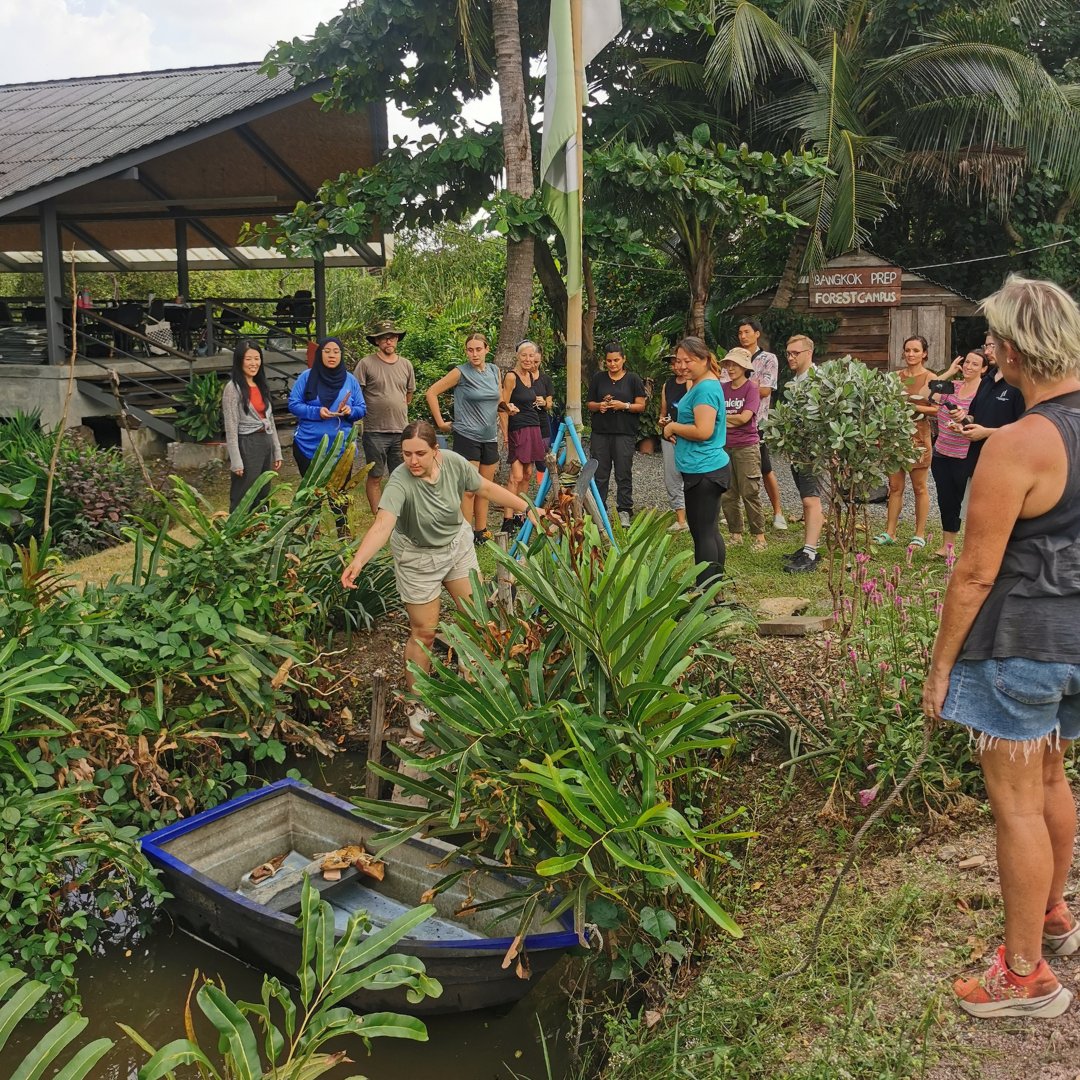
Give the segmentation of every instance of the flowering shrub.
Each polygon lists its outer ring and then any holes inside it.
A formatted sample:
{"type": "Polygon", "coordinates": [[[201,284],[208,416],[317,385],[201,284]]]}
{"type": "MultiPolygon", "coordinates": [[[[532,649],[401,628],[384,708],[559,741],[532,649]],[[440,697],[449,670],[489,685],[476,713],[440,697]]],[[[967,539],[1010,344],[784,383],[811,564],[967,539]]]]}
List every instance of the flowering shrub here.
{"type": "MultiPolygon", "coordinates": [[[[856,798],[864,807],[891,790],[893,783],[905,777],[922,748],[925,728],[921,702],[922,687],[940,617],[942,599],[953,560],[947,561],[944,573],[921,568],[905,572],[901,565],[872,572],[868,555],[855,554],[846,595],[841,601],[852,629],[845,640],[836,643],[846,675],[841,676],[835,701],[826,706],[832,746],[828,758],[834,778],[830,803],[856,798]]],[[[970,759],[965,730],[947,724],[933,733],[929,758],[908,791],[910,799],[920,795],[931,815],[943,813],[963,799],[965,788],[973,782],[977,772],[964,770],[970,759]]]]}
{"type": "Polygon", "coordinates": [[[861,500],[867,491],[897,469],[910,466],[918,456],[912,440],[915,429],[900,380],[872,369],[849,356],[812,368],[808,379],[787,385],[782,400],[772,407],[764,430],[769,446],[801,468],[812,470],[823,481],[823,495],[828,499],[823,540],[827,561],[829,584],[841,637],[851,629],[853,610],[845,610],[840,602],[845,593],[845,560],[857,547],[858,530],[867,531],[861,500]]]}

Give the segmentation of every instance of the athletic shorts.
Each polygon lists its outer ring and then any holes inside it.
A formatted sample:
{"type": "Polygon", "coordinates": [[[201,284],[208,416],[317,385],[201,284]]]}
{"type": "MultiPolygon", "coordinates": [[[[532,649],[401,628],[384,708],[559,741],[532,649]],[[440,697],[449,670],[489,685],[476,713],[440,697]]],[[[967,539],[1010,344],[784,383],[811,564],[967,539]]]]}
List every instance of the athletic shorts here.
{"type": "Polygon", "coordinates": [[[467,578],[472,571],[479,571],[473,539],[471,523],[463,521],[455,539],[446,545],[438,547],[420,547],[396,530],[391,533],[390,546],[398,592],[405,604],[425,604],[439,597],[444,582],[467,578]]]}
{"type": "Polygon", "coordinates": [[[365,431],[362,436],[362,445],[365,456],[365,461],[373,466],[369,475],[376,477],[381,477],[391,472],[403,462],[400,433],[369,432],[365,431]]]}
{"type": "Polygon", "coordinates": [[[801,471],[792,464],[791,471],[794,482],[801,499],[820,498],[820,489],[817,476],[811,471],[801,471]]]}
{"type": "Polygon", "coordinates": [[[1050,738],[1073,740],[1080,737],[1080,664],[1041,661],[1018,657],[958,661],[952,670],[948,692],[942,711],[944,718],[964,725],[980,736],[980,745],[994,738],[1024,743],[1030,747],[1050,738]]]}
{"type": "Polygon", "coordinates": [[[487,466],[498,463],[498,444],[496,440],[481,442],[455,431],[452,436],[452,448],[454,452],[460,455],[470,462],[476,462],[480,465],[487,466]]]}

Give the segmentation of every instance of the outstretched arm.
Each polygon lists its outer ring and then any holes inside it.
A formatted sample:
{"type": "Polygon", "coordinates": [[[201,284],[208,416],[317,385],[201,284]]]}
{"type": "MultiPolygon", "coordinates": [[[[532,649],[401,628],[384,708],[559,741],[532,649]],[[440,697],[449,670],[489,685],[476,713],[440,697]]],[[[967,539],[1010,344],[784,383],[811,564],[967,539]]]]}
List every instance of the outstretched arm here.
{"type": "Polygon", "coordinates": [[[356,588],[356,580],[363,568],[388,541],[396,523],[397,517],[388,511],[380,508],[377,512],[374,524],[370,527],[363,537],[359,547],[352,559],[343,572],[341,582],[344,588],[351,589],[356,588]]]}

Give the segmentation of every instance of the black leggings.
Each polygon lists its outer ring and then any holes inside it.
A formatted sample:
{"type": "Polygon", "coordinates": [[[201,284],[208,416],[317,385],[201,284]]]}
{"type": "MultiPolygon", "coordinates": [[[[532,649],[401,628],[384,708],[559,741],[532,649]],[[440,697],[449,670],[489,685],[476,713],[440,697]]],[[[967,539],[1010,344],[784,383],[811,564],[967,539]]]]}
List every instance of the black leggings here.
{"type": "Polygon", "coordinates": [[[941,520],[942,530],[948,533],[959,533],[961,526],[961,509],[966,487],[970,474],[970,462],[965,458],[953,458],[934,453],[931,462],[931,471],[935,482],[941,520]]]}
{"type": "Polygon", "coordinates": [[[706,473],[683,473],[686,519],[694,544],[695,561],[707,564],[698,577],[698,586],[704,589],[713,579],[723,577],[726,555],[725,544],[718,527],[721,497],[730,485],[730,466],[725,467],[706,473]]]}

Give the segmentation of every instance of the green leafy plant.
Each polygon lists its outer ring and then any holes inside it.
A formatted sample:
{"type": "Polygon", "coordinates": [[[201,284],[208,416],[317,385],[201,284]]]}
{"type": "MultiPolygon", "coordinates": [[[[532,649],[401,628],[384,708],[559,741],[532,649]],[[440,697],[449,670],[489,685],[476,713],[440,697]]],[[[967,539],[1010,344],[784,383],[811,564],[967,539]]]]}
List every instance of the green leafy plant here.
{"type": "MultiPolygon", "coordinates": [[[[123,527],[140,507],[144,489],[139,471],[127,462],[118,451],[82,441],[76,442],[65,433],[61,441],[53,487],[50,519],[54,543],[67,554],[77,557],[118,543],[123,527]]],[[[38,413],[21,414],[0,424],[0,533],[6,531],[16,543],[25,543],[32,537],[41,538],[48,466],[53,450],[53,435],[41,432],[38,413]],[[17,497],[20,506],[9,505],[17,497]]]]}
{"type": "Polygon", "coordinates": [[[108,920],[117,910],[132,909],[148,899],[151,906],[162,898],[156,875],[138,852],[136,828],[117,826],[109,818],[82,805],[82,801],[92,790],[90,783],[46,792],[17,787],[10,779],[0,786],[0,814],[5,840],[0,860],[0,964],[16,965],[32,973],[49,991],[61,995],[66,1008],[77,1007],[74,966],[79,955],[90,952],[114,928],[108,920]]]}
{"type": "Polygon", "coordinates": [[[289,991],[275,978],[264,976],[260,1003],[233,1002],[222,986],[206,980],[194,994],[196,1004],[217,1033],[220,1064],[214,1062],[188,1024],[189,1037],[178,1039],[157,1050],[127,1025],[120,1025],[139,1046],[153,1055],[139,1073],[140,1080],[162,1080],[183,1065],[196,1065],[204,1078],[231,1080],[237,1077],[311,1080],[350,1060],[345,1050],[322,1052],[327,1043],[342,1036],[357,1036],[369,1050],[372,1038],[387,1037],[427,1041],[425,1024],[412,1017],[389,1012],[360,1015],[340,1003],[366,988],[406,987],[410,1002],[441,994],[441,984],[426,975],[422,960],[386,951],[435,913],[432,904],[413,909],[372,934],[369,917],[363,911],[352,915],[343,934],[335,942],[333,909],[305,879],[299,925],[303,930],[303,959],[298,975],[300,1007],[296,1006],[289,991]],[[257,1022],[259,1035],[250,1018],[257,1022]]]}
{"type": "MultiPolygon", "coordinates": [[[[730,746],[731,700],[701,691],[702,673],[720,655],[710,643],[732,614],[712,604],[718,585],[697,595],[691,555],[673,553],[671,538],[649,514],[634,522],[621,553],[606,552],[591,522],[537,542],[523,564],[495,553],[531,609],[527,617],[503,610],[479,588],[454,621],[443,628],[457,664],[435,661],[430,676],[416,671],[416,692],[438,716],[426,732],[436,752],[425,758],[397,750],[424,778],[413,780],[371,762],[368,767],[426,800],[422,807],[363,800],[362,811],[389,825],[388,847],[418,832],[454,836],[467,852],[494,859],[528,882],[505,910],[520,913],[523,927],[553,894],[562,897],[555,911],[572,910],[579,935],[588,923],[600,925],[614,944],[617,975],[621,959],[640,967],[659,953],[681,957],[694,941],[717,927],[738,936],[736,922],[714,898],[716,878],[728,860],[723,846],[743,834],[722,831],[722,821],[708,821],[709,794],[719,783],[720,757],[730,746]],[[646,908],[674,914],[679,930],[676,936],[646,908]]],[[[435,886],[443,890],[461,875],[455,872],[435,886]]]]}
{"type": "Polygon", "coordinates": [[[834,608],[842,635],[850,631],[853,608],[840,602],[851,579],[845,574],[846,559],[857,549],[860,525],[865,536],[869,532],[861,496],[890,473],[914,463],[920,452],[913,444],[914,424],[900,381],[891,374],[884,375],[849,356],[812,368],[807,379],[788,384],[781,399],[773,405],[763,430],[769,446],[803,468],[812,471],[823,480],[829,505],[826,517],[824,543],[834,608]]]}
{"type": "Polygon", "coordinates": [[[223,383],[215,372],[192,375],[188,383],[176,396],[181,406],[177,412],[176,427],[195,441],[204,441],[220,437],[224,431],[221,407],[223,383]]]}
{"type": "MultiPolygon", "coordinates": [[[[0,962],[0,1055],[17,1026],[29,1016],[50,989],[46,984],[33,980],[27,981],[24,972],[0,962]]],[[[73,1044],[87,1025],[87,1019],[77,1015],[68,1015],[50,1027],[19,1062],[13,1062],[12,1077],[39,1077],[73,1044]]],[[[114,1045],[110,1038],[98,1038],[79,1048],[56,1075],[63,1080],[87,1080],[100,1060],[114,1045]]]]}

